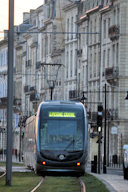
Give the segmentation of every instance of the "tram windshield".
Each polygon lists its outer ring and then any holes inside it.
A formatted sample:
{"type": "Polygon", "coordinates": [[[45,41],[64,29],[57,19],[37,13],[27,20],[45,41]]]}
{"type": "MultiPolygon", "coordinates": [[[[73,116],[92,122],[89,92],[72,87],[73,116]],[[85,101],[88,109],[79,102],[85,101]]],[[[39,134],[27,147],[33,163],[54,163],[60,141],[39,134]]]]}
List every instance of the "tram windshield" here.
{"type": "Polygon", "coordinates": [[[47,114],[49,115],[44,114],[41,119],[40,122],[40,150],[56,150],[75,151],[79,151],[83,150],[84,123],[84,118],[81,117],[84,116],[77,113],[71,112],[52,112],[48,111],[47,114]]]}

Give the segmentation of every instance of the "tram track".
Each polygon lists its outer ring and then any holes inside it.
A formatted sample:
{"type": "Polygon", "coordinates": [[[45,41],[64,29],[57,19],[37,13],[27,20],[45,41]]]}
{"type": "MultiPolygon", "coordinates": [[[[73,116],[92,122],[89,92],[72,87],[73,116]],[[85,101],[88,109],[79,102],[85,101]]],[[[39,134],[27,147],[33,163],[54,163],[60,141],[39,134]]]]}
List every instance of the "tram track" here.
{"type": "Polygon", "coordinates": [[[35,192],[40,186],[44,181],[45,177],[42,177],[40,181],[30,192],[35,192]]]}
{"type": "Polygon", "coordinates": [[[2,168],[0,169],[4,172],[3,173],[1,176],[0,174],[0,178],[4,177],[6,174],[6,170],[2,168]]]}
{"type": "Polygon", "coordinates": [[[86,192],[86,189],[85,184],[80,177],[78,178],[77,178],[81,186],[81,192],[86,192]]]}
{"type": "MultiPolygon", "coordinates": [[[[86,189],[85,184],[79,176],[77,179],[80,184],[81,188],[81,191],[79,192],[86,192],[86,189]]],[[[41,185],[41,183],[42,185],[45,179],[45,177],[42,177],[40,181],[30,192],[35,192],[41,185]]]]}

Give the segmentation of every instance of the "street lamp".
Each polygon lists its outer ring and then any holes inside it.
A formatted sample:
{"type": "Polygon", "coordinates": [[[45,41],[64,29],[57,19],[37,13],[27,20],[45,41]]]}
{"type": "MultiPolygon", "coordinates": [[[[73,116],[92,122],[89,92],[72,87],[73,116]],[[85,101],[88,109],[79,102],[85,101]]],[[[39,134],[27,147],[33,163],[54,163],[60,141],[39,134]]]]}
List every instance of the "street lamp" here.
{"type": "Polygon", "coordinates": [[[104,110],[105,116],[104,131],[104,154],[103,167],[103,173],[107,174],[105,173],[107,173],[106,166],[106,82],[105,85],[105,106],[104,110]]]}
{"type": "Polygon", "coordinates": [[[52,101],[53,97],[53,91],[55,87],[55,81],[53,80],[51,81],[50,79],[49,83],[49,87],[51,91],[51,95],[50,98],[52,101]]]}
{"type": "Polygon", "coordinates": [[[85,100],[87,100],[87,99],[84,94],[85,94],[85,91],[83,91],[83,95],[81,99],[81,101],[84,105],[85,104],[85,100]]]}

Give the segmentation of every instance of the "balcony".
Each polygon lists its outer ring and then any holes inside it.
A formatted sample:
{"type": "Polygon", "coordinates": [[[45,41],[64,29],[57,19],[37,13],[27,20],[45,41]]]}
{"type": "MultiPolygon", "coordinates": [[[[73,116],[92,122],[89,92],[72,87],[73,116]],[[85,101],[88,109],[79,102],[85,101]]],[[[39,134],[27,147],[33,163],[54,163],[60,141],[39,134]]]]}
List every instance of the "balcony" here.
{"type": "Polygon", "coordinates": [[[117,81],[117,80],[119,77],[119,71],[118,67],[108,67],[110,68],[106,68],[105,71],[105,79],[110,82],[113,81],[117,81]]]}
{"type": "Polygon", "coordinates": [[[36,102],[40,99],[40,95],[38,94],[33,93],[31,94],[30,95],[30,101],[35,102],[36,102]]]}
{"type": "Polygon", "coordinates": [[[37,93],[35,86],[31,86],[31,87],[27,85],[28,86],[24,86],[24,92],[27,94],[25,95],[29,95],[37,93]]]}
{"type": "MultiPolygon", "coordinates": [[[[4,97],[0,98],[0,109],[6,109],[7,108],[7,104],[8,98],[7,97],[4,97]]],[[[14,111],[16,106],[21,106],[21,99],[15,98],[14,96],[13,103],[14,111]]]]}
{"type": "Polygon", "coordinates": [[[29,91],[31,92],[35,92],[36,90],[35,91],[35,86],[31,86],[33,87],[30,87],[29,91]]]}
{"type": "Polygon", "coordinates": [[[119,26],[117,25],[113,25],[111,26],[110,26],[108,31],[109,37],[112,41],[117,40],[119,39],[120,29],[119,31],[119,26]]]}
{"type": "Polygon", "coordinates": [[[14,97],[13,104],[13,105],[18,106],[22,105],[21,104],[21,99],[14,97]]]}

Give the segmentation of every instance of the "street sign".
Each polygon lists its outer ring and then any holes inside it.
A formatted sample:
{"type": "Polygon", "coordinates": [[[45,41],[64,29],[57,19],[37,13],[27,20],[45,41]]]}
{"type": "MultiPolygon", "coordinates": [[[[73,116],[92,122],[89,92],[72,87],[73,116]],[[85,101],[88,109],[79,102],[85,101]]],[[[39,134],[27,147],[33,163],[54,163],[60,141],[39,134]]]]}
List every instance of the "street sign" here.
{"type": "Polygon", "coordinates": [[[118,128],[116,126],[112,126],[111,129],[111,134],[116,135],[118,134],[118,128]]]}

